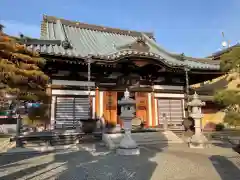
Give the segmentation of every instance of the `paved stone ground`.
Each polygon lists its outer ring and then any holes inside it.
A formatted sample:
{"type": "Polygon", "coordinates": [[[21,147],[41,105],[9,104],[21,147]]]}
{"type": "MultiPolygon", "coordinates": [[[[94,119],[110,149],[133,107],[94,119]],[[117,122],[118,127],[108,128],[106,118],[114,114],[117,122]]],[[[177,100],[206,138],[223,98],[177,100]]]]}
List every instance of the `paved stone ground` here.
{"type": "Polygon", "coordinates": [[[79,145],[78,148],[61,152],[42,155],[10,155],[0,156],[0,180],[52,180],[56,179],[63,180],[240,180],[240,156],[227,147],[213,147],[202,150],[190,149],[183,145],[178,144],[165,147],[162,145],[147,145],[141,147],[141,156],[119,156],[112,152],[107,151],[106,148],[98,144],[86,144],[84,145],[79,145]]]}

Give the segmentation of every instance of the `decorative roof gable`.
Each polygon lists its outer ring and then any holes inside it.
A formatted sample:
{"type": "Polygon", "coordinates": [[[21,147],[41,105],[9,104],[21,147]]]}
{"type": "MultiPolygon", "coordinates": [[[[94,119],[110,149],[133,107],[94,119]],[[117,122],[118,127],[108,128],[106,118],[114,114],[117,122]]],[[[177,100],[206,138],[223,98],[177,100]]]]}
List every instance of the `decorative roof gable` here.
{"type": "Polygon", "coordinates": [[[150,48],[146,43],[145,39],[142,37],[138,37],[137,40],[136,40],[133,42],[119,47],[115,47],[119,50],[127,49],[134,50],[141,52],[149,52],[150,48]]]}

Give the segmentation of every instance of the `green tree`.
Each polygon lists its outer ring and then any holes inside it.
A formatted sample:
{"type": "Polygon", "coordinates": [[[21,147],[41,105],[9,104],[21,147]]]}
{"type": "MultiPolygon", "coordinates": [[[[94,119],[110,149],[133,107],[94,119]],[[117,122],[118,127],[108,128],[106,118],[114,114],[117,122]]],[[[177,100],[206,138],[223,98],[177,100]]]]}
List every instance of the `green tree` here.
{"type": "Polygon", "coordinates": [[[220,65],[222,70],[226,73],[228,84],[226,88],[222,90],[215,93],[215,98],[214,96],[215,101],[222,105],[225,108],[226,114],[224,121],[231,125],[240,125],[240,70],[240,47],[235,47],[230,51],[221,56],[221,61],[220,65]]]}
{"type": "Polygon", "coordinates": [[[49,77],[43,73],[41,69],[45,64],[45,60],[40,57],[38,53],[28,49],[21,43],[20,39],[13,37],[9,36],[2,31],[3,27],[4,26],[0,25],[0,104],[1,102],[0,108],[3,108],[6,101],[5,95],[6,93],[15,95],[19,100],[44,100],[46,96],[45,87],[48,81],[49,77]]]}

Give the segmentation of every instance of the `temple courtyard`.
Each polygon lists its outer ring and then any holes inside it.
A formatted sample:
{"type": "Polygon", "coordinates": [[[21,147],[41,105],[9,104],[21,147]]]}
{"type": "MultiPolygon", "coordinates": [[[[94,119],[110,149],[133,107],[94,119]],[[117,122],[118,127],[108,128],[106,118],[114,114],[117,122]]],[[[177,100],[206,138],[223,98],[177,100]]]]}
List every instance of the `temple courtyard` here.
{"type": "Polygon", "coordinates": [[[240,156],[232,150],[230,145],[226,144],[221,144],[211,145],[203,149],[191,149],[185,144],[171,144],[141,145],[140,152],[140,156],[123,156],[117,155],[114,151],[110,151],[101,143],[91,143],[87,144],[82,144],[63,150],[52,153],[40,154],[2,154],[0,157],[0,179],[7,180],[23,179],[26,180],[53,180],[57,179],[62,180],[143,180],[226,180],[240,180],[240,156]]]}

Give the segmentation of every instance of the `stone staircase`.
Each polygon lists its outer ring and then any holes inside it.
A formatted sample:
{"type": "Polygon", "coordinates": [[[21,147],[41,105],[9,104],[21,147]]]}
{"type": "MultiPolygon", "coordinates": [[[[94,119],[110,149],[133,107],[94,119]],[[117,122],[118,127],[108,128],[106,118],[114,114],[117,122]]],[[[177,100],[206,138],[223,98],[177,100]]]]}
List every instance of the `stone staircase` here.
{"type": "Polygon", "coordinates": [[[205,136],[209,139],[207,140],[214,141],[225,141],[229,142],[234,145],[236,145],[240,144],[240,133],[235,130],[230,131],[226,130],[227,131],[211,132],[204,132],[205,136]]]}
{"type": "Polygon", "coordinates": [[[66,145],[82,143],[90,143],[103,140],[102,139],[102,133],[101,131],[97,131],[90,134],[86,134],[81,131],[74,129],[69,130],[67,129],[62,129],[60,130],[56,129],[51,131],[35,132],[32,132],[28,134],[22,136],[23,142],[24,140],[25,145],[34,145],[43,146],[47,144],[47,141],[50,143],[48,144],[54,146],[59,145],[66,145]]]}
{"type": "MultiPolygon", "coordinates": [[[[156,132],[150,132],[136,133],[132,133],[132,137],[136,142],[139,145],[158,144],[165,144],[165,145],[173,143],[184,143],[182,142],[184,141],[171,131],[160,131],[156,132]]],[[[124,135],[123,133],[118,133],[114,134],[104,134],[102,138],[103,138],[104,143],[111,149],[117,148],[119,144],[124,135]]]]}
{"type": "Polygon", "coordinates": [[[67,145],[71,144],[86,143],[92,143],[96,142],[101,141],[102,137],[101,138],[101,134],[97,133],[89,134],[89,135],[82,134],[78,134],[62,135],[53,137],[52,141],[52,145],[67,145]]]}
{"type": "MultiPolygon", "coordinates": [[[[66,135],[64,136],[56,136],[52,138],[51,142],[51,146],[68,145],[77,144],[81,144],[96,143],[101,141],[101,137],[97,135],[85,135],[80,137],[79,135],[66,135]]],[[[31,147],[46,146],[46,143],[42,141],[30,141],[25,144],[25,147],[31,147]]]]}
{"type": "Polygon", "coordinates": [[[62,130],[60,129],[70,130],[75,129],[81,126],[81,122],[78,120],[71,121],[67,120],[62,120],[60,121],[56,120],[55,123],[55,129],[59,129],[62,130]]]}

